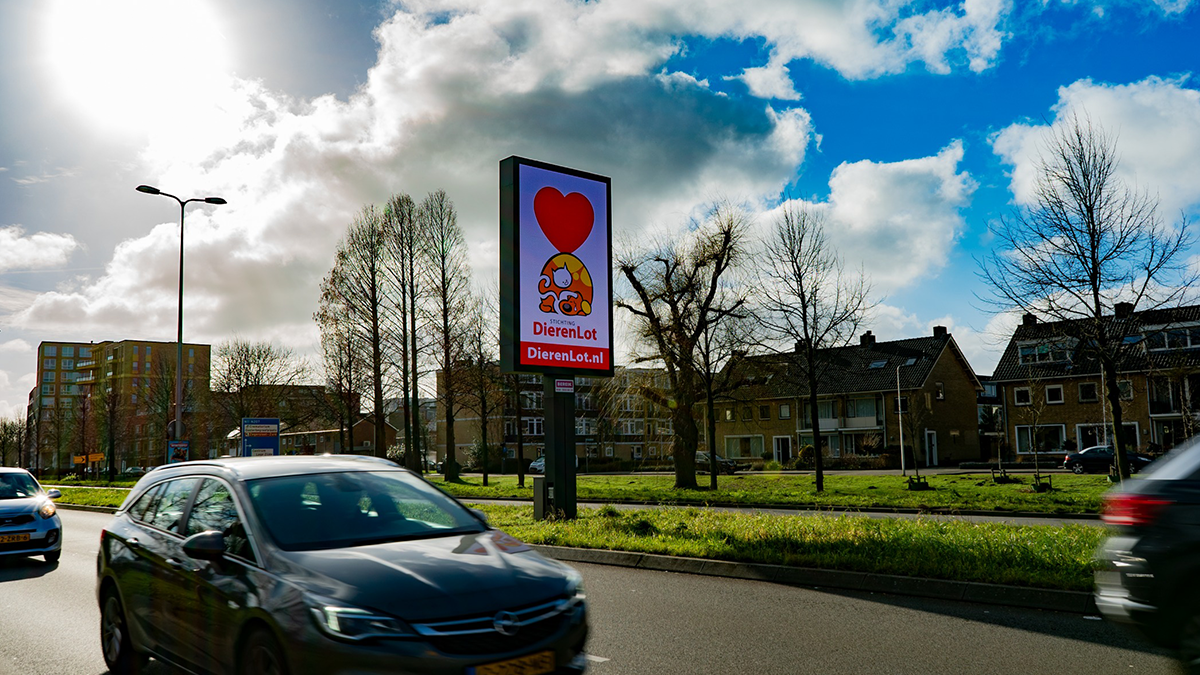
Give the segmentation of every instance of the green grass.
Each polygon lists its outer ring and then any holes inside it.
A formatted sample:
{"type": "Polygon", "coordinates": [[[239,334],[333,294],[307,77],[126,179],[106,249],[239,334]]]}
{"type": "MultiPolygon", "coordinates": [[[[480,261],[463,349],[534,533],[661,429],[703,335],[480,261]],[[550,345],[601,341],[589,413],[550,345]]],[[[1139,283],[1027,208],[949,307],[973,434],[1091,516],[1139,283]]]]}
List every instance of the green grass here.
{"type": "MultiPolygon", "coordinates": [[[[531,506],[481,505],[492,524],[529,543],[650,553],[742,562],[749,562],[1073,590],[1089,590],[1092,583],[1091,555],[1106,532],[1100,527],[1076,525],[1058,526],[1019,526],[919,519],[870,518],[859,516],[787,516],[717,512],[695,508],[652,509],[623,511],[610,507],[582,510],[575,521],[533,521],[531,506]]],[[[63,488],[59,503],[117,507],[129,492],[119,489],[63,488]]]]}
{"type": "Polygon", "coordinates": [[[639,552],[732,561],[760,563],[1082,591],[1091,590],[1093,573],[1092,554],[1106,533],[1102,527],[1074,525],[1056,527],[1002,525],[920,519],[871,518],[859,516],[782,516],[717,512],[694,508],[623,511],[614,509],[582,510],[575,521],[533,521],[531,506],[484,506],[492,525],[530,543],[639,552]]]}
{"type": "MultiPolygon", "coordinates": [[[[1105,476],[1053,475],[1054,491],[1036,494],[1030,487],[1031,477],[1021,476],[1022,483],[994,484],[988,474],[929,476],[929,483],[934,489],[927,491],[909,491],[903,478],[897,475],[873,476],[836,474],[825,476],[825,490],[819,494],[815,489],[813,476],[790,474],[740,474],[732,477],[720,476],[716,493],[707,489],[708,476],[697,477],[704,488],[697,490],[675,490],[672,475],[586,475],[578,477],[577,494],[578,499],[612,502],[642,502],[681,505],[757,505],[856,508],[873,507],[933,510],[1012,511],[1063,514],[1099,512],[1101,495],[1110,487],[1105,476]]],[[[439,475],[426,476],[450,493],[463,498],[480,497],[519,499],[532,499],[532,478],[526,476],[526,488],[518,488],[515,475],[491,476],[488,487],[483,487],[479,476],[469,476],[461,482],[444,482],[439,475]]]]}

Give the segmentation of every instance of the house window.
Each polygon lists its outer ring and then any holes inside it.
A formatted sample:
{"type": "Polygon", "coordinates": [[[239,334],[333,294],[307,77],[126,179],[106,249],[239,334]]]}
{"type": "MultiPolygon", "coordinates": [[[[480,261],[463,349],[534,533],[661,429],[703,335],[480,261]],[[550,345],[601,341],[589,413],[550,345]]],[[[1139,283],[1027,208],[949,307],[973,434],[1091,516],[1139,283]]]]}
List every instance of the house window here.
{"type": "Polygon", "coordinates": [[[653,457],[657,457],[659,453],[658,452],[658,446],[648,446],[648,456],[653,457]]]}
{"type": "Polygon", "coordinates": [[[642,446],[636,445],[631,447],[631,457],[635,459],[642,459],[642,446]]]}
{"type": "Polygon", "coordinates": [[[91,357],[91,349],[86,347],[81,347],[79,350],[79,357],[85,359],[91,357]]]}
{"type": "Polygon", "coordinates": [[[734,420],[734,412],[732,408],[725,408],[725,421],[730,422],[734,420]]]}
{"type": "Polygon", "coordinates": [[[53,345],[48,345],[43,348],[43,356],[52,357],[57,356],[57,347],[53,345]]]}
{"type": "Polygon", "coordinates": [[[42,378],[43,382],[55,382],[55,373],[52,371],[48,372],[44,372],[42,378]]]}
{"type": "Polygon", "coordinates": [[[873,398],[864,398],[860,399],[852,399],[847,402],[847,417],[868,418],[876,419],[876,400],[873,398]]]}
{"type": "Polygon", "coordinates": [[[1014,404],[1018,406],[1026,406],[1031,405],[1032,402],[1031,391],[1029,387],[1018,387],[1014,389],[1014,404]]]}
{"type": "Polygon", "coordinates": [[[902,396],[897,399],[898,405],[898,413],[903,414],[908,412],[908,396],[902,396]]]}
{"type": "Polygon", "coordinates": [[[522,397],[521,405],[524,410],[534,410],[543,408],[543,392],[539,391],[526,391],[521,393],[522,397]]]}
{"type": "Polygon", "coordinates": [[[1016,425],[1017,453],[1032,453],[1035,441],[1037,452],[1060,452],[1066,439],[1065,425],[1040,425],[1036,427],[1036,433],[1032,432],[1033,427],[1026,425],[1016,425]]]}
{"type": "Polygon", "coordinates": [[[1176,349],[1186,349],[1200,347],[1200,326],[1178,328],[1156,332],[1146,336],[1147,348],[1151,350],[1176,349]]]}
{"type": "Polygon", "coordinates": [[[543,435],[543,428],[544,418],[537,417],[539,418],[526,418],[526,434],[532,436],[543,435]]]}
{"type": "Polygon", "coordinates": [[[935,383],[935,387],[934,398],[937,400],[944,400],[945,396],[945,392],[944,383],[939,381],[935,383]]]}
{"type": "Polygon", "coordinates": [[[752,408],[749,406],[744,406],[742,413],[742,420],[752,420],[752,408]]]}
{"type": "Polygon", "coordinates": [[[1098,393],[1097,384],[1094,382],[1083,382],[1078,384],[1078,398],[1079,402],[1098,402],[1098,393]]]}
{"type": "Polygon", "coordinates": [[[779,409],[779,419],[790,419],[791,416],[790,411],[790,404],[780,404],[779,409]]]}
{"type": "Polygon", "coordinates": [[[152,347],[148,345],[145,349],[145,356],[148,357],[151,355],[151,351],[152,347]]]}
{"type": "Polygon", "coordinates": [[[135,345],[132,348],[132,350],[134,355],[138,355],[139,353],[139,346],[135,345]]]}
{"type": "Polygon", "coordinates": [[[763,420],[767,420],[771,418],[770,409],[770,405],[759,405],[759,419],[763,420]]]}
{"type": "Polygon", "coordinates": [[[614,457],[614,448],[611,446],[606,446],[605,451],[605,456],[608,457],[614,457]]]}
{"type": "Polygon", "coordinates": [[[68,346],[64,346],[62,350],[62,357],[74,357],[75,352],[74,347],[68,346]]]}
{"type": "Polygon", "coordinates": [[[43,359],[43,369],[52,370],[56,369],[56,359],[43,359]]]}
{"type": "Polygon", "coordinates": [[[188,353],[188,357],[189,359],[193,359],[195,355],[194,348],[189,348],[188,353]]]}
{"type": "Polygon", "coordinates": [[[136,373],[139,369],[139,363],[135,360],[132,364],[132,370],[136,373]]]}
{"type": "Polygon", "coordinates": [[[74,369],[74,361],[69,359],[64,359],[61,364],[61,368],[64,370],[70,370],[74,369]]]}
{"type": "Polygon", "coordinates": [[[1063,385],[1046,385],[1045,392],[1046,402],[1049,404],[1060,404],[1064,402],[1063,385]]]}
{"type": "Polygon", "coordinates": [[[1120,400],[1133,400],[1133,384],[1131,380],[1118,380],[1118,388],[1120,392],[1120,400]]]}
{"type": "Polygon", "coordinates": [[[41,394],[44,396],[52,396],[55,392],[55,385],[51,384],[43,384],[41,387],[41,394]]]}

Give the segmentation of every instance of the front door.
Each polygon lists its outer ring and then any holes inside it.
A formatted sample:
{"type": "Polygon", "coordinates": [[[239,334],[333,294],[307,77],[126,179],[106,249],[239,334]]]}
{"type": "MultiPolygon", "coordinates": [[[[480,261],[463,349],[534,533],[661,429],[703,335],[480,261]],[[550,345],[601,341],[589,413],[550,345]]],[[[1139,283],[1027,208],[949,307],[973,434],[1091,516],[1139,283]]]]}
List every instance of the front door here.
{"type": "Polygon", "coordinates": [[[788,436],[778,436],[774,438],[774,460],[781,464],[785,463],[791,459],[791,438],[788,436]]]}
{"type": "Polygon", "coordinates": [[[936,467],[938,463],[937,435],[935,430],[925,429],[925,435],[926,463],[928,467],[936,467]]]}

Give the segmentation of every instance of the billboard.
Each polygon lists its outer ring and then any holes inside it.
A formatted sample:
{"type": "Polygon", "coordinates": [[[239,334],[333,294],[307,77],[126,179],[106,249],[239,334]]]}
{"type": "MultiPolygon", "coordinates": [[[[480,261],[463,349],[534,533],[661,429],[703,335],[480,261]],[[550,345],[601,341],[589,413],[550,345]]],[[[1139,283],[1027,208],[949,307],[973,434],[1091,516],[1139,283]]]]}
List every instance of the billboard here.
{"type": "Polygon", "coordinates": [[[278,418],[242,418],[241,432],[242,450],[242,456],[259,456],[278,455],[280,446],[279,439],[280,422],[278,418]]]}
{"type": "Polygon", "coordinates": [[[510,157],[500,162],[501,278],[501,367],[504,372],[541,372],[612,375],[613,369],[610,178],[518,157],[510,157]]]}

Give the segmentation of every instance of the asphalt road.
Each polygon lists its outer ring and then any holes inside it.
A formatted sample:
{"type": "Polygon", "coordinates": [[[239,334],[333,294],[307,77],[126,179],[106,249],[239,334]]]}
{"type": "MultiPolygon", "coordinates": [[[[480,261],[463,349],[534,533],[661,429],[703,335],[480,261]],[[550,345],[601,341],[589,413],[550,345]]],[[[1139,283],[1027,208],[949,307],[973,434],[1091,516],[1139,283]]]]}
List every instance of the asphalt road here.
{"type": "MultiPolygon", "coordinates": [[[[592,606],[592,675],[632,675],[903,674],[938,675],[1036,673],[1103,675],[1107,673],[1173,673],[1170,660],[1119,628],[1092,617],[882,595],[828,592],[756,582],[579,564],[592,606]]],[[[99,530],[109,515],[63,510],[65,552],[58,565],[47,565],[38,558],[0,562],[0,675],[100,675],[106,673],[98,646],[98,613],[94,597],[95,556],[99,530]]],[[[146,675],[175,675],[173,670],[153,662],[146,675]]]]}

